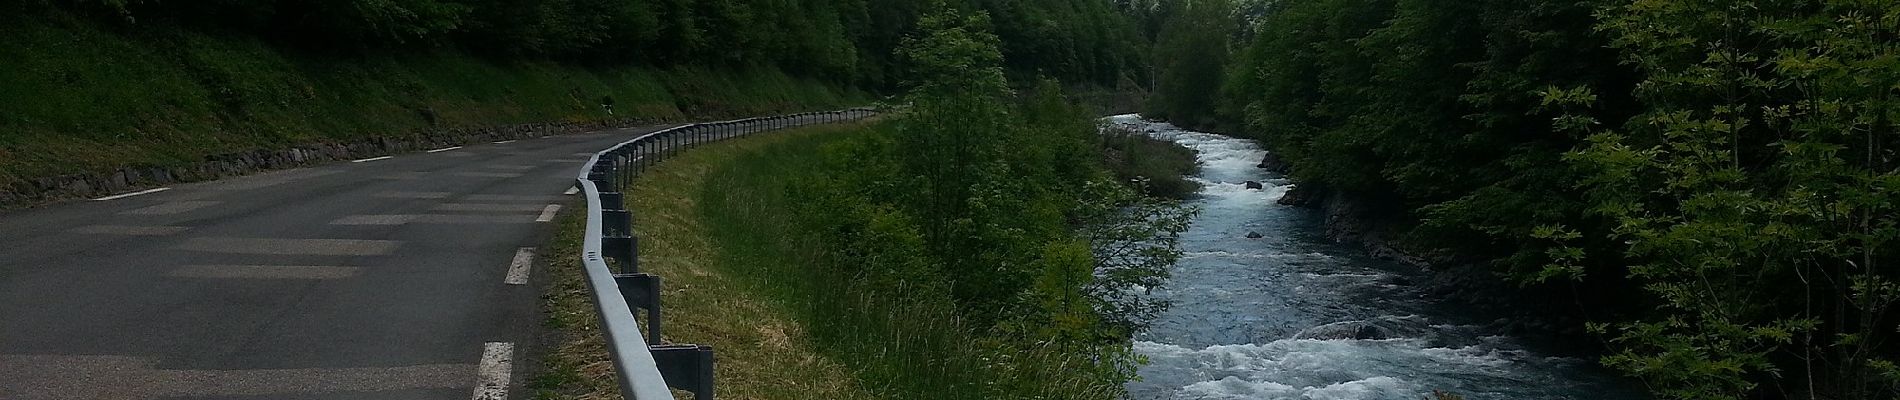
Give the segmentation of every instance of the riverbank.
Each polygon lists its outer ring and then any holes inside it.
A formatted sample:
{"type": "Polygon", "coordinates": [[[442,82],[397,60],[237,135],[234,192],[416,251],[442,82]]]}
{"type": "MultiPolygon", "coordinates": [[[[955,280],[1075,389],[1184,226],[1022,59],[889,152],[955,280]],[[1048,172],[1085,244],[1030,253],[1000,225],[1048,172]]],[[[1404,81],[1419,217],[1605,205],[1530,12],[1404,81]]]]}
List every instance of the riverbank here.
{"type": "MultiPolygon", "coordinates": [[[[1407,266],[1423,273],[1425,278],[1417,283],[1425,295],[1470,309],[1490,322],[1490,328],[1537,343],[1540,348],[1566,355],[1593,358],[1602,355],[1603,343],[1584,329],[1586,321],[1569,291],[1530,290],[1506,280],[1484,261],[1408,242],[1400,232],[1410,221],[1388,211],[1375,199],[1312,185],[1301,185],[1296,183],[1276,204],[1312,209],[1321,218],[1320,225],[1325,237],[1332,242],[1355,247],[1369,256],[1407,266]]],[[[1270,155],[1261,164],[1261,168],[1280,168],[1270,155]]]]}

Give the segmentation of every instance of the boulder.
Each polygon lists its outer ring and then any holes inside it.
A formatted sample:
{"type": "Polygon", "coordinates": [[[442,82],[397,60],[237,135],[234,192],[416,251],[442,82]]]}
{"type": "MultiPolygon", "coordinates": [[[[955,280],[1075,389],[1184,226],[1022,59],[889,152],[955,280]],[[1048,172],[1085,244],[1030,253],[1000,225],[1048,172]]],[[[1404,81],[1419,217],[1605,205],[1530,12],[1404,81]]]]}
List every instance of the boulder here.
{"type": "Polygon", "coordinates": [[[1322,191],[1311,186],[1305,185],[1295,185],[1287,190],[1285,194],[1276,202],[1279,204],[1293,206],[1312,208],[1317,208],[1322,201],[1324,196],[1322,191]]]}
{"type": "Polygon", "coordinates": [[[1261,182],[1255,181],[1245,181],[1244,184],[1246,189],[1253,190],[1263,190],[1264,186],[1261,182]]]}
{"type": "Polygon", "coordinates": [[[1264,235],[1258,232],[1249,232],[1246,236],[1247,238],[1252,239],[1258,239],[1264,237],[1264,235]]]}
{"type": "Polygon", "coordinates": [[[1283,160],[1273,153],[1266,153],[1256,167],[1283,174],[1289,171],[1289,165],[1283,160]]]}
{"type": "Polygon", "coordinates": [[[1400,338],[1430,338],[1432,342],[1440,341],[1428,322],[1416,316],[1382,316],[1366,320],[1341,321],[1308,328],[1294,335],[1294,339],[1337,340],[1378,340],[1400,338]]]}

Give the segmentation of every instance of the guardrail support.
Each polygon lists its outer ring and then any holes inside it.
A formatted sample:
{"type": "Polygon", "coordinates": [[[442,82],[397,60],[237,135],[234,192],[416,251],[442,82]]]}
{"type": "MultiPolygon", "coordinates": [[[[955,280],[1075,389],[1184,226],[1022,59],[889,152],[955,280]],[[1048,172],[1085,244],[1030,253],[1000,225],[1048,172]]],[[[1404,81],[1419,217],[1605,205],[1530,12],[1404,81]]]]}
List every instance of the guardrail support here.
{"type": "Polygon", "coordinates": [[[679,344],[677,345],[659,345],[649,346],[658,368],[670,387],[691,392],[696,400],[713,400],[714,362],[713,347],[705,345],[679,344]]]}
{"type": "Polygon", "coordinates": [[[662,281],[660,277],[656,275],[641,273],[615,274],[614,279],[622,296],[630,306],[645,310],[647,315],[648,343],[659,343],[662,339],[661,333],[662,319],[660,299],[662,281]]]}

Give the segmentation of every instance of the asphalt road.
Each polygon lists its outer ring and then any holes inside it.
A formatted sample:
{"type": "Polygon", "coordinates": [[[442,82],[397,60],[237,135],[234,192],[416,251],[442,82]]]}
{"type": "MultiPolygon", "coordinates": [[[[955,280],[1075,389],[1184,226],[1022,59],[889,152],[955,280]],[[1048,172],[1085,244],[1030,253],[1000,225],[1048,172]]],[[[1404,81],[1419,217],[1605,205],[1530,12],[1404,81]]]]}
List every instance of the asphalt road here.
{"type": "Polygon", "coordinates": [[[505,282],[522,257],[544,264],[533,250],[553,228],[546,220],[574,197],[563,195],[583,162],[593,153],[656,127],[470,145],[440,152],[404,154],[381,160],[338,163],[172,187],[164,191],[108,200],[73,202],[0,214],[0,393],[0,399],[466,399],[495,396],[478,388],[500,380],[519,398],[528,361],[515,360],[538,334],[538,266],[526,270],[526,285],[505,282]]]}

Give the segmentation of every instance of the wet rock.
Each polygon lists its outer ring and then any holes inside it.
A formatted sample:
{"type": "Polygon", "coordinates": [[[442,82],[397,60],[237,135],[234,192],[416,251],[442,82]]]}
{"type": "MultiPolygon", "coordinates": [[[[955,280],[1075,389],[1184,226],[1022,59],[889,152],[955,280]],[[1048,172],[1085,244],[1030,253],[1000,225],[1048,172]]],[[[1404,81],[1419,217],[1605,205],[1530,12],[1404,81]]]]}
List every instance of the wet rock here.
{"type": "Polygon", "coordinates": [[[1284,174],[1290,171],[1290,165],[1273,153],[1266,153],[1260,162],[1256,165],[1258,168],[1265,169],[1270,171],[1284,174]]]}
{"type": "Polygon", "coordinates": [[[1263,190],[1264,186],[1261,182],[1255,181],[1245,181],[1244,184],[1246,189],[1253,190],[1263,190]]]}
{"type": "Polygon", "coordinates": [[[1366,320],[1343,321],[1311,327],[1296,334],[1294,339],[1333,340],[1377,340],[1399,338],[1422,337],[1427,335],[1430,330],[1423,320],[1416,317],[1383,317],[1366,320]]]}
{"type": "Polygon", "coordinates": [[[1264,235],[1258,232],[1249,232],[1246,236],[1247,238],[1252,239],[1258,239],[1264,237],[1264,235]]]}
{"type": "Polygon", "coordinates": [[[1277,202],[1278,204],[1310,208],[1315,208],[1319,206],[1323,198],[1321,191],[1311,186],[1305,185],[1295,185],[1287,190],[1287,191],[1277,202]]]}

